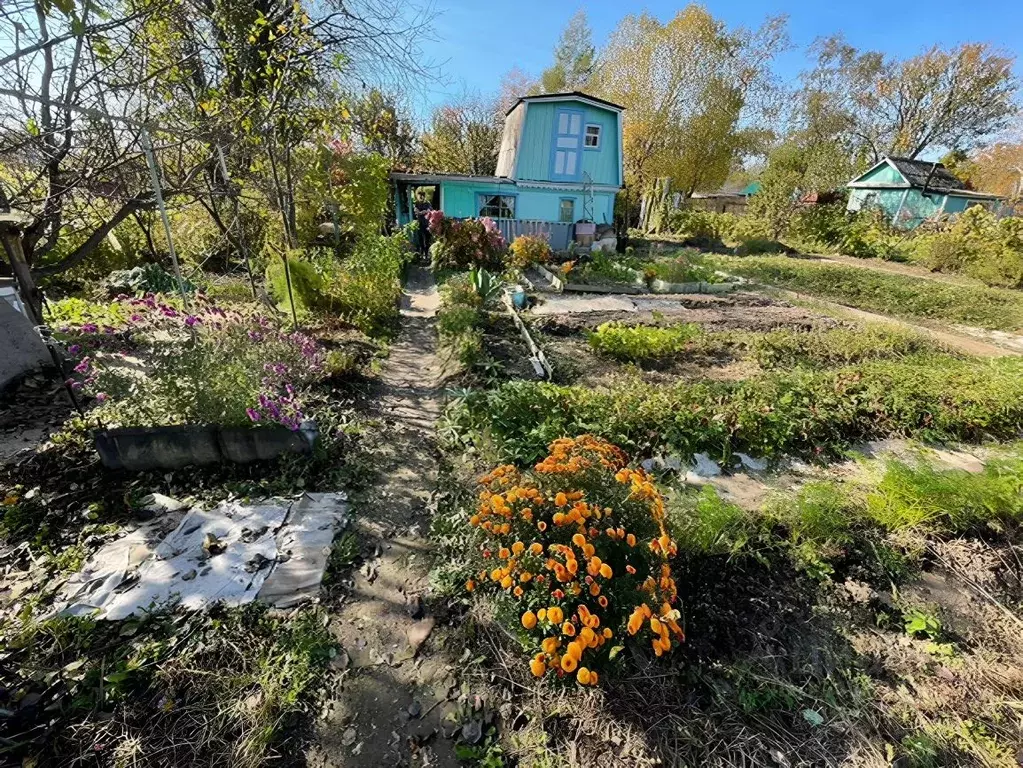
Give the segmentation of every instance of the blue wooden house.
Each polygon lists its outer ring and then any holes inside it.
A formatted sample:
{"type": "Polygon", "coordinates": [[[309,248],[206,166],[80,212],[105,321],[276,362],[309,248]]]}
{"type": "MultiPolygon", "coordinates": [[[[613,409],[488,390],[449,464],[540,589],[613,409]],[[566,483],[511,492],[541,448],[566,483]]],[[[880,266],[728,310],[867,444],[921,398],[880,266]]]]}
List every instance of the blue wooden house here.
{"type": "Polygon", "coordinates": [[[896,157],[885,157],[846,186],[850,192],[847,207],[849,211],[861,211],[872,207],[880,208],[894,225],[909,229],[919,226],[923,221],[945,214],[960,213],[970,206],[979,205],[989,209],[998,209],[1004,197],[970,190],[941,163],[896,157]]]}
{"type": "Polygon", "coordinates": [[[496,173],[493,177],[432,173],[391,173],[397,219],[400,226],[414,220],[412,204],[416,189],[429,188],[432,206],[451,218],[486,217],[494,218],[509,242],[518,234],[542,232],[549,236],[554,249],[564,249],[574,237],[575,223],[613,224],[615,195],[623,188],[622,107],[580,92],[521,97],[506,114],[496,173]]]}

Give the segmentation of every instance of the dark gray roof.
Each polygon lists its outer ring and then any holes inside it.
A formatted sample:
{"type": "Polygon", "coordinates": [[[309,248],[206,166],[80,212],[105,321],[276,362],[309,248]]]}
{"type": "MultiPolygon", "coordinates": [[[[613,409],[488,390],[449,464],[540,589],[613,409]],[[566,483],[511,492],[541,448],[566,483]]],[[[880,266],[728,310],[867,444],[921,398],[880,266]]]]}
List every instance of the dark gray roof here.
{"type": "Polygon", "coordinates": [[[944,165],[940,163],[889,156],[888,159],[913,187],[923,188],[926,183],[927,190],[946,191],[963,190],[967,189],[966,185],[949,171],[944,165]]]}
{"type": "Polygon", "coordinates": [[[506,115],[511,113],[516,107],[524,101],[555,100],[563,99],[567,97],[575,97],[585,99],[621,111],[625,110],[625,107],[580,91],[571,91],[573,92],[549,93],[521,97],[507,110],[506,115]]]}

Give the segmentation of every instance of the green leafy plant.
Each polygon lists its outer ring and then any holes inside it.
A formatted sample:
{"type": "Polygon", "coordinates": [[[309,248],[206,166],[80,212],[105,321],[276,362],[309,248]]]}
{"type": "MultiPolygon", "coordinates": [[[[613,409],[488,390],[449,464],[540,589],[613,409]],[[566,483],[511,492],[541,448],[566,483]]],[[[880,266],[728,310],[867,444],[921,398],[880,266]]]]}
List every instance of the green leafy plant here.
{"type": "Polygon", "coordinates": [[[701,333],[699,326],[690,324],[661,328],[645,326],[631,326],[613,322],[603,324],[587,336],[590,346],[598,352],[622,361],[633,362],[661,361],[676,356],[684,351],[689,343],[701,333]]]}
{"type": "Polygon", "coordinates": [[[503,284],[499,278],[485,269],[479,268],[473,268],[469,273],[469,282],[474,292],[479,299],[482,306],[485,306],[498,296],[502,290],[503,284]]]}

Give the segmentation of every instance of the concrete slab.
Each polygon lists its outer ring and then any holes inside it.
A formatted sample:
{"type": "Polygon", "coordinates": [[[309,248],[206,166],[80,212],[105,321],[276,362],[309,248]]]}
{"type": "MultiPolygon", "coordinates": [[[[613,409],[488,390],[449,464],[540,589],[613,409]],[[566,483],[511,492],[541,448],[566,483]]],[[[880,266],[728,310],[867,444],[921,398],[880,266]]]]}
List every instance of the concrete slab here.
{"type": "Polygon", "coordinates": [[[29,320],[15,309],[8,301],[0,300],[0,374],[0,391],[23,375],[53,365],[52,360],[40,338],[29,320]]]}
{"type": "Polygon", "coordinates": [[[557,295],[544,297],[543,303],[536,306],[531,310],[531,314],[540,316],[545,315],[558,315],[597,312],[633,312],[637,311],[636,305],[632,299],[621,295],[557,295]]]}

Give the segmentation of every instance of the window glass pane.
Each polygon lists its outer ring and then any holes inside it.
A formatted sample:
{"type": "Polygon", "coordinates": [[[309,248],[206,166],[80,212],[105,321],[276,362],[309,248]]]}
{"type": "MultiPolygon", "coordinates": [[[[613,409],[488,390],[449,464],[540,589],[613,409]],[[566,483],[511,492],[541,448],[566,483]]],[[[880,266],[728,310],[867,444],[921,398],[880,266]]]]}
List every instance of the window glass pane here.
{"type": "Polygon", "coordinates": [[[559,220],[561,222],[572,222],[574,219],[574,200],[568,199],[563,199],[560,201],[559,220]]]}
{"type": "Polygon", "coordinates": [[[578,114],[572,114],[571,117],[571,126],[570,133],[574,135],[579,133],[581,128],[581,116],[578,114]]]}
{"type": "Polygon", "coordinates": [[[585,146],[590,147],[598,147],[599,143],[601,127],[598,125],[589,125],[586,127],[585,146]]]}
{"type": "Polygon", "coordinates": [[[480,206],[478,215],[481,217],[502,218],[515,218],[515,196],[489,195],[480,197],[480,206]]]}

